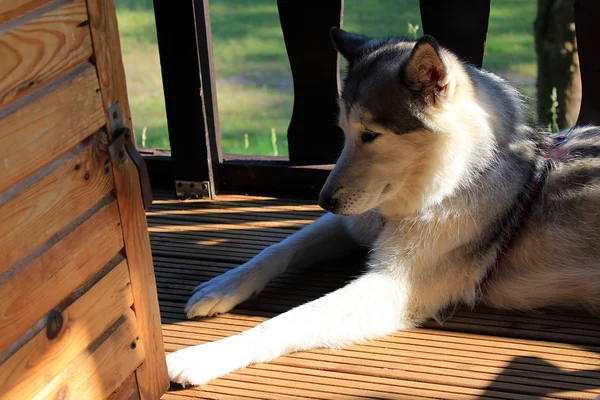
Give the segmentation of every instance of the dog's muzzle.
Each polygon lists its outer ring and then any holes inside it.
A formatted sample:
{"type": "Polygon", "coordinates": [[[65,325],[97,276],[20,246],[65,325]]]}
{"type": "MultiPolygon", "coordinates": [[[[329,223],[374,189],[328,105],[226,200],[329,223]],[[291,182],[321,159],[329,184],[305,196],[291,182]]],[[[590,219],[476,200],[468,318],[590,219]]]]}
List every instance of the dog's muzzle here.
{"type": "Polygon", "coordinates": [[[318,205],[325,210],[329,212],[335,213],[335,211],[338,205],[338,200],[334,197],[327,193],[322,192],[319,197],[318,201],[318,205]]]}

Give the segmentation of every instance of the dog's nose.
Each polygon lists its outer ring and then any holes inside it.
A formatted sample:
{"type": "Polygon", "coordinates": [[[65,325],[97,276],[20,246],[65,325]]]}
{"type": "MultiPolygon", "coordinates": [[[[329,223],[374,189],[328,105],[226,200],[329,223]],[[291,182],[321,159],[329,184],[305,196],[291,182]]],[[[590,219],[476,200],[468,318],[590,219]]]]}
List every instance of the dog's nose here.
{"type": "Polygon", "coordinates": [[[330,212],[334,212],[337,206],[338,202],[337,198],[327,196],[327,197],[320,196],[319,198],[318,205],[325,210],[330,212]]]}

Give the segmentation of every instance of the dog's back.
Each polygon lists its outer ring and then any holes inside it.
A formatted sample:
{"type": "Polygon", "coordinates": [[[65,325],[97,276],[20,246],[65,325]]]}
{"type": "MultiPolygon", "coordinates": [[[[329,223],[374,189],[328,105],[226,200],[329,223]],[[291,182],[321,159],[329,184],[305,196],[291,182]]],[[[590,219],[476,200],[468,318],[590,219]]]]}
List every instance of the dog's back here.
{"type": "Polygon", "coordinates": [[[522,228],[516,241],[497,268],[495,278],[491,281],[486,302],[492,306],[524,308],[533,308],[550,305],[581,306],[590,309],[598,309],[600,296],[600,166],[600,128],[591,126],[574,128],[558,133],[550,144],[547,153],[551,167],[540,194],[522,228]]]}

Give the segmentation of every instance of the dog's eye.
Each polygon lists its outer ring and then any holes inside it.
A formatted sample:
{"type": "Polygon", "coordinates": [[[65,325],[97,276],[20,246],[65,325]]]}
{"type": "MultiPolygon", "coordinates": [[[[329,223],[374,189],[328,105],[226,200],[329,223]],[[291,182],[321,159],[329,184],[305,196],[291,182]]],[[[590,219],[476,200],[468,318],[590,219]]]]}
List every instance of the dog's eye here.
{"type": "Polygon", "coordinates": [[[366,131],[362,133],[361,138],[362,142],[365,143],[371,142],[373,141],[380,136],[381,136],[381,134],[370,131],[366,131]]]}

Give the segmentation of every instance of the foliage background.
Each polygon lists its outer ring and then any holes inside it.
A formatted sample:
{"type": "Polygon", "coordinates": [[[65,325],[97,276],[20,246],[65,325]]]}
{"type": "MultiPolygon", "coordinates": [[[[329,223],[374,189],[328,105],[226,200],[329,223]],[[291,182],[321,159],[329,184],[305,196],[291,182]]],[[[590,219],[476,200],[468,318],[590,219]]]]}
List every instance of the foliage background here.
{"type": "MultiPolygon", "coordinates": [[[[223,153],[273,154],[272,131],[277,135],[277,150],[280,155],[287,155],[286,131],[293,105],[293,87],[275,0],[210,0],[210,9],[223,153]]],[[[116,0],[120,34],[131,106],[138,144],[142,145],[142,132],[145,132],[144,146],[149,147],[169,147],[152,0],[116,0]]],[[[494,0],[492,6],[484,64],[485,68],[510,80],[531,98],[535,97],[535,78],[537,69],[533,33],[533,24],[537,6],[535,0],[494,0]]],[[[409,35],[409,23],[421,26],[417,0],[345,0],[344,29],[374,36],[409,35]]]]}

